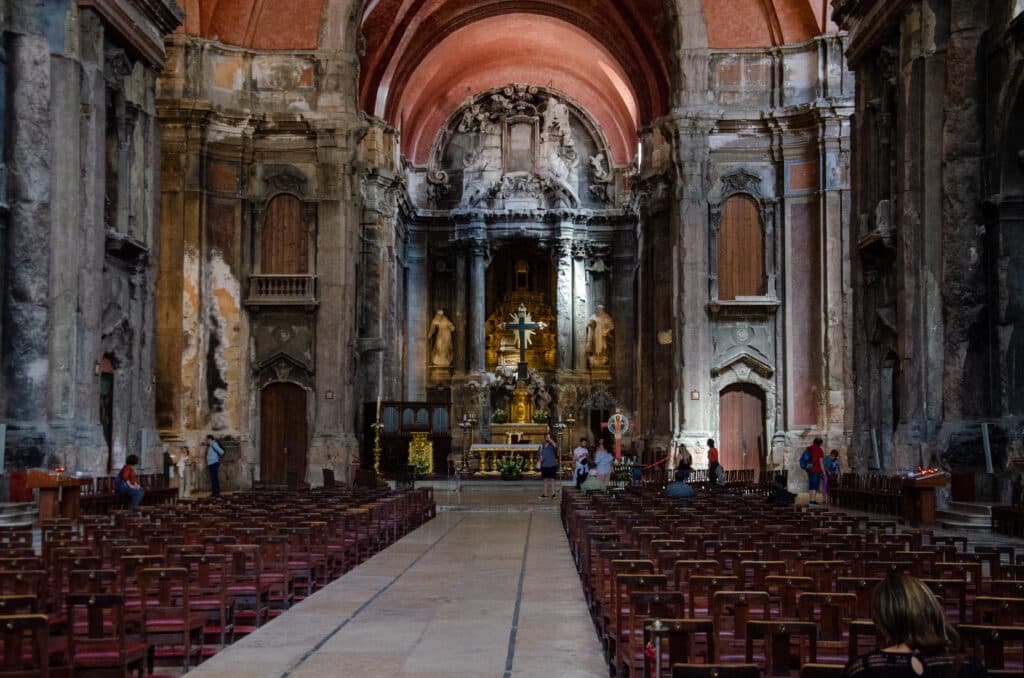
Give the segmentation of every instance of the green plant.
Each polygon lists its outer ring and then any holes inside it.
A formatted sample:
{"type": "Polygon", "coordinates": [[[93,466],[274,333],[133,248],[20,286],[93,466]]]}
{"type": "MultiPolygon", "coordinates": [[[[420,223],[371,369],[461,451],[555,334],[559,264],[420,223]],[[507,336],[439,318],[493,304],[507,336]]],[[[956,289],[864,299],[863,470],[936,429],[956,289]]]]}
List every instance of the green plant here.
{"type": "Polygon", "coordinates": [[[527,464],[527,459],[517,454],[513,455],[507,455],[499,459],[497,463],[497,469],[500,473],[503,480],[517,480],[521,479],[527,464]]]}
{"type": "Polygon", "coordinates": [[[636,465],[635,460],[629,457],[625,457],[620,461],[614,462],[611,477],[612,482],[620,482],[627,483],[631,481],[633,471],[636,465]]]}
{"type": "Polygon", "coordinates": [[[492,416],[492,423],[502,424],[507,422],[507,413],[502,408],[498,408],[493,411],[492,416]]]}
{"type": "Polygon", "coordinates": [[[542,424],[547,423],[549,416],[548,412],[540,410],[534,412],[532,419],[534,423],[542,424]]]}
{"type": "Polygon", "coordinates": [[[428,474],[430,469],[429,460],[418,458],[411,461],[411,464],[414,468],[415,479],[419,480],[425,478],[428,474]]]}

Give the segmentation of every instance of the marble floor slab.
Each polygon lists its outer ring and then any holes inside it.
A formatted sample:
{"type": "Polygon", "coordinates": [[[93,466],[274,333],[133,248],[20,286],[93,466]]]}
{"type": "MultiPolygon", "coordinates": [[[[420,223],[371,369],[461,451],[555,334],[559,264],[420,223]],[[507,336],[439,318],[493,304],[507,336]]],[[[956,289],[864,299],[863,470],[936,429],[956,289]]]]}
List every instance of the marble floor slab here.
{"type": "Polygon", "coordinates": [[[461,497],[438,497],[438,501],[463,506],[463,510],[445,512],[248,637],[242,639],[188,674],[199,676],[363,676],[511,678],[515,676],[604,676],[606,669],[557,511],[557,500],[539,500],[534,490],[473,495],[464,490],[461,497]],[[520,510],[499,511],[487,510],[490,505],[517,506],[520,510]]]}

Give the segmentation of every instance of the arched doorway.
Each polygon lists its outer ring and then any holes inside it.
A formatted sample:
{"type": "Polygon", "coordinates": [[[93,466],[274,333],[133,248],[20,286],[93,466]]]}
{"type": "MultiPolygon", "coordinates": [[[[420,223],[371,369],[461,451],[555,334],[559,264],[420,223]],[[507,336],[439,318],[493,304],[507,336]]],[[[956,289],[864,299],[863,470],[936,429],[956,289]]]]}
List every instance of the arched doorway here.
{"type": "Polygon", "coordinates": [[[261,394],[260,421],[261,439],[261,479],[264,484],[296,486],[306,478],[307,446],[306,391],[298,385],[287,383],[274,383],[265,387],[261,394]]]}
{"type": "Polygon", "coordinates": [[[762,389],[749,384],[734,384],[722,390],[719,399],[720,460],[725,470],[752,469],[759,472],[764,470],[766,451],[766,435],[765,418],[766,414],[765,395],[762,389]]]}

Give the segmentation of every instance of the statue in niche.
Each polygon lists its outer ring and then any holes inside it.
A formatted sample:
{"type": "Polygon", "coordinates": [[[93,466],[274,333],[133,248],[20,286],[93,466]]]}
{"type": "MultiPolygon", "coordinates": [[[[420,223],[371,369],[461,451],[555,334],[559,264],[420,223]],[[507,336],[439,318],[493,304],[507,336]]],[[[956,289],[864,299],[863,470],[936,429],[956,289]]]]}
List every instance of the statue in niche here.
{"type": "Polygon", "coordinates": [[[455,325],[445,314],[444,310],[438,309],[431,323],[428,335],[428,340],[431,344],[430,365],[434,367],[451,367],[453,359],[453,346],[452,339],[455,329],[455,325]]]}
{"type": "Polygon", "coordinates": [[[589,364],[591,368],[600,368],[607,367],[610,362],[612,334],[614,330],[614,321],[602,305],[598,305],[596,312],[588,319],[586,341],[586,349],[589,364]]]}
{"type": "Polygon", "coordinates": [[[544,113],[544,131],[552,141],[559,141],[562,145],[573,146],[574,142],[570,126],[569,115],[569,109],[565,104],[553,97],[548,97],[544,113]]]}
{"type": "Polygon", "coordinates": [[[607,166],[604,152],[601,152],[596,155],[590,157],[590,162],[593,173],[594,180],[598,182],[605,183],[611,181],[611,175],[607,166]]]}

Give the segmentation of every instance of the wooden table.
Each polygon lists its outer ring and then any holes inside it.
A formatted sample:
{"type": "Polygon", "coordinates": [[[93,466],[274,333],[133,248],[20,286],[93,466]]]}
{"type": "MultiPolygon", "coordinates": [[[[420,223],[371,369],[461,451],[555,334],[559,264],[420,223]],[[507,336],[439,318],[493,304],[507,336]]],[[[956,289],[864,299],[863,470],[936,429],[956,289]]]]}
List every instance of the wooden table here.
{"type": "Polygon", "coordinates": [[[63,476],[50,472],[33,470],[28,472],[26,487],[39,489],[39,520],[45,520],[57,517],[78,518],[80,511],[81,486],[92,481],[87,478],[76,478],[63,476]]]}
{"type": "Polygon", "coordinates": [[[941,472],[921,477],[909,477],[904,479],[902,488],[903,504],[903,517],[912,526],[931,526],[936,524],[936,511],[935,488],[944,487],[948,484],[949,478],[948,474],[941,472]]]}

